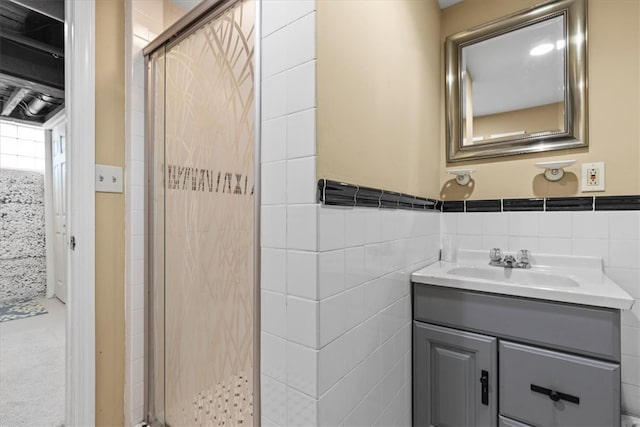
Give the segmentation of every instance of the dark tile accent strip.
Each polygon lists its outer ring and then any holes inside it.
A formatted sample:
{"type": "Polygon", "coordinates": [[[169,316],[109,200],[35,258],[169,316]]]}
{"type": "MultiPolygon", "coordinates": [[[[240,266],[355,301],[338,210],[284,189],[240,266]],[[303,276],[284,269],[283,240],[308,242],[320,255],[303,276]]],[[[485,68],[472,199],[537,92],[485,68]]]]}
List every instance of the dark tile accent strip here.
{"type": "Polygon", "coordinates": [[[356,206],[365,207],[373,207],[377,208],[380,207],[380,199],[382,195],[382,190],[365,187],[357,187],[356,200],[356,206]]]}
{"type": "Polygon", "coordinates": [[[416,197],[408,194],[401,194],[398,201],[398,207],[401,209],[413,209],[415,201],[416,197]]]}
{"type": "Polygon", "coordinates": [[[324,180],[325,182],[324,190],[319,201],[323,201],[327,205],[350,206],[355,206],[355,198],[358,187],[354,186],[348,184],[330,180],[324,180]]]}
{"type": "Polygon", "coordinates": [[[442,212],[464,212],[464,201],[444,201],[443,203],[442,212]]]}
{"type": "Polygon", "coordinates": [[[597,196],[595,199],[595,209],[600,211],[605,210],[640,210],[640,195],[631,196],[597,196]]]}
{"type": "Polygon", "coordinates": [[[324,197],[324,190],[326,183],[327,179],[319,179],[317,185],[317,190],[318,188],[317,195],[317,199],[320,203],[324,203],[325,202],[324,197]]]}
{"type": "Polygon", "coordinates": [[[399,200],[401,196],[401,193],[383,190],[380,200],[380,207],[383,208],[398,209],[399,205],[399,200]]]}
{"type": "Polygon", "coordinates": [[[413,209],[416,210],[422,210],[429,209],[428,205],[430,202],[428,199],[420,197],[415,197],[413,205],[413,209]]]}
{"type": "Polygon", "coordinates": [[[466,206],[466,212],[501,212],[501,199],[495,199],[493,200],[469,200],[465,202],[466,206]]]}
{"type": "Polygon", "coordinates": [[[502,199],[455,201],[444,201],[417,197],[412,195],[366,187],[361,187],[354,185],[331,180],[318,179],[318,202],[328,205],[351,206],[396,209],[431,210],[446,212],[483,212],[536,211],[611,211],[640,210],[640,195],[580,197],[516,199],[502,199]]]}
{"type": "Polygon", "coordinates": [[[540,198],[541,199],[503,199],[503,211],[544,211],[544,199],[540,198]]]}
{"type": "Polygon", "coordinates": [[[593,210],[593,197],[568,197],[566,198],[550,198],[546,199],[546,211],[589,211],[593,210]]]}

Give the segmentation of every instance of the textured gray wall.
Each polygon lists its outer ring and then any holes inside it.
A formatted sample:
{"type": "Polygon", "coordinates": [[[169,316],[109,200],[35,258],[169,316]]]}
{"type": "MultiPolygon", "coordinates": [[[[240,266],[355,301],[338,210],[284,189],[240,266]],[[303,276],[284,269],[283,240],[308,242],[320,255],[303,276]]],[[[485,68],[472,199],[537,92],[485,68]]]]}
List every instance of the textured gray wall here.
{"type": "Polygon", "coordinates": [[[45,250],[44,180],[43,173],[5,169],[0,169],[0,304],[29,299],[38,296],[44,296],[46,277],[45,250]]]}

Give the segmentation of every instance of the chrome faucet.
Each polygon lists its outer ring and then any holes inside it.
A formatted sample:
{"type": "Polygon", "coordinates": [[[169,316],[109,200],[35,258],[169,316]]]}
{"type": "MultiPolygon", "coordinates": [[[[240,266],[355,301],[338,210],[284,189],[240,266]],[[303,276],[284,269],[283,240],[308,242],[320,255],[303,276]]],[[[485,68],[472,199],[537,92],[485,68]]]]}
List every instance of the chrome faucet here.
{"type": "Polygon", "coordinates": [[[531,264],[529,262],[529,251],[525,249],[518,251],[517,259],[512,255],[508,254],[502,257],[502,251],[498,248],[493,248],[490,252],[490,265],[495,266],[507,268],[520,268],[527,269],[531,268],[531,264]]]}
{"type": "Polygon", "coordinates": [[[515,257],[512,257],[514,256],[508,254],[507,256],[506,254],[502,261],[504,267],[507,268],[517,268],[518,262],[515,257]]]}

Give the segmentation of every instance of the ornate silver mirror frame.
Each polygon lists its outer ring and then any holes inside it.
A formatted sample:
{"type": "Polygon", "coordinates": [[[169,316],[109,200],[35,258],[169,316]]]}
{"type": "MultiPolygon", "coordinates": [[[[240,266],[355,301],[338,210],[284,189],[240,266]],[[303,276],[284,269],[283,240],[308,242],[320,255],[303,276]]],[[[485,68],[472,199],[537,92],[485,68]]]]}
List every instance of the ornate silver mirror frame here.
{"type": "Polygon", "coordinates": [[[555,0],[456,34],[448,37],[445,43],[445,101],[447,161],[453,162],[582,147],[588,147],[587,61],[587,7],[586,0],[555,0]],[[463,110],[463,48],[487,40],[560,16],[563,17],[566,45],[564,52],[564,128],[556,132],[529,133],[524,135],[495,137],[484,141],[480,144],[464,144],[464,130],[465,116],[463,110]]]}

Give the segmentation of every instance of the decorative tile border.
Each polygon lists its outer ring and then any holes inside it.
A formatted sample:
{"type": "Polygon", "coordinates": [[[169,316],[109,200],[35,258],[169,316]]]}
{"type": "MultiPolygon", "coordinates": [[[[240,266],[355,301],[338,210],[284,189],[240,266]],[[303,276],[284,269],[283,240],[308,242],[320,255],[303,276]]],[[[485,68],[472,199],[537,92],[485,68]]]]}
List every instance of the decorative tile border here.
{"type": "Polygon", "coordinates": [[[445,212],[465,212],[465,202],[463,201],[443,201],[442,211],[445,212]]]}
{"type": "Polygon", "coordinates": [[[368,207],[388,209],[421,210],[440,211],[442,207],[442,202],[437,200],[428,199],[408,194],[354,185],[331,180],[318,179],[318,201],[323,204],[333,206],[368,207]]]}
{"type": "Polygon", "coordinates": [[[402,193],[354,185],[331,180],[322,179],[318,181],[318,201],[324,205],[394,209],[441,211],[446,213],[457,212],[503,212],[526,211],[595,211],[640,210],[640,195],[549,198],[475,200],[457,201],[444,201],[429,199],[402,193]]]}
{"type": "Polygon", "coordinates": [[[594,197],[574,197],[572,198],[551,198],[545,199],[545,211],[589,211],[593,210],[594,204],[594,197]]]}
{"type": "Polygon", "coordinates": [[[537,199],[503,199],[503,211],[544,211],[544,199],[541,198],[537,199]]]}
{"type": "Polygon", "coordinates": [[[628,196],[601,196],[595,198],[595,210],[599,211],[608,210],[640,210],[640,195],[632,195],[628,196]]]}
{"type": "Polygon", "coordinates": [[[492,200],[470,200],[465,202],[466,212],[500,212],[502,209],[502,201],[499,199],[494,199],[492,200]]]}
{"type": "Polygon", "coordinates": [[[555,198],[523,199],[481,200],[455,201],[445,201],[442,212],[484,212],[545,211],[550,212],[573,211],[594,211],[640,210],[640,196],[597,196],[593,197],[577,197],[555,198]],[[502,210],[497,208],[498,201],[502,203],[502,210]]]}

